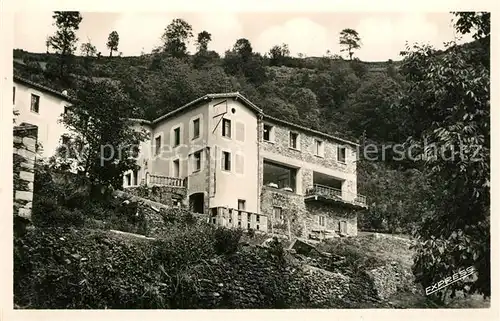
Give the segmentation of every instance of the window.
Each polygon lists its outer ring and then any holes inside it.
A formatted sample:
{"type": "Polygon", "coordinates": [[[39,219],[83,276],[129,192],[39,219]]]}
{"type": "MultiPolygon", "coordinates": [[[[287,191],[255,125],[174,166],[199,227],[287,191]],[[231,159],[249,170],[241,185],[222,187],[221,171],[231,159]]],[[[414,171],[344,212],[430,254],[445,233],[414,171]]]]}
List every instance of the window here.
{"type": "Polygon", "coordinates": [[[259,223],[260,221],[260,215],[256,215],[256,222],[259,223]]]}
{"type": "Polygon", "coordinates": [[[340,147],[340,145],[337,149],[337,158],[339,162],[341,162],[345,163],[346,161],[346,148],[344,147],[340,147]]]}
{"type": "Polygon", "coordinates": [[[238,227],[241,227],[241,221],[238,222],[238,227]]]}
{"type": "Polygon", "coordinates": [[[275,219],[276,220],[281,221],[283,218],[282,212],[282,208],[280,207],[275,207],[277,206],[273,207],[273,215],[275,219]]]}
{"type": "Polygon", "coordinates": [[[231,121],[228,119],[223,119],[222,122],[222,136],[226,137],[231,138],[231,121]]]}
{"type": "Polygon", "coordinates": [[[325,226],[325,216],[319,216],[319,225],[321,226],[325,226]]]}
{"type": "Polygon", "coordinates": [[[238,210],[240,210],[244,211],[246,208],[246,200],[238,199],[238,210]]]}
{"type": "Polygon", "coordinates": [[[201,151],[197,151],[199,152],[195,152],[192,156],[193,164],[193,172],[197,172],[201,170],[201,151]]]}
{"type": "Polygon", "coordinates": [[[39,108],[40,96],[33,94],[31,96],[31,111],[37,113],[39,113],[39,108]]]}
{"type": "Polygon", "coordinates": [[[15,100],[16,88],[17,87],[13,86],[13,103],[15,106],[15,100]]]}
{"type": "Polygon", "coordinates": [[[161,136],[159,136],[155,138],[155,155],[159,155],[160,154],[161,144],[161,136]]]}
{"type": "Polygon", "coordinates": [[[126,184],[127,186],[131,186],[132,178],[130,173],[125,176],[126,178],[126,184]]]}
{"type": "Polygon", "coordinates": [[[173,201],[174,207],[179,207],[177,208],[181,207],[181,201],[177,199],[174,199],[173,201]]]}
{"type": "Polygon", "coordinates": [[[323,157],[324,155],[323,142],[319,140],[315,140],[314,149],[314,154],[317,156],[323,157]]]}
{"type": "Polygon", "coordinates": [[[251,229],[251,225],[249,222],[247,225],[247,229],[251,229]]]}
{"type": "Polygon", "coordinates": [[[293,132],[290,132],[289,143],[289,145],[291,148],[298,149],[298,134],[293,132]]]}
{"type": "Polygon", "coordinates": [[[64,114],[68,114],[68,113],[70,110],[70,106],[64,106],[64,114]]]}
{"type": "Polygon", "coordinates": [[[245,173],[244,172],[244,156],[241,154],[236,154],[235,157],[235,167],[236,173],[241,174],[245,173]]]}
{"type": "Polygon", "coordinates": [[[175,177],[179,177],[180,175],[180,161],[178,159],[173,161],[173,171],[172,176],[175,177]]]}
{"type": "Polygon", "coordinates": [[[259,225],[256,225],[256,230],[259,230],[259,225]]]}
{"type": "Polygon", "coordinates": [[[134,181],[134,185],[138,185],[138,170],[134,170],[133,173],[134,181]]]}
{"type": "Polygon", "coordinates": [[[175,147],[179,145],[180,145],[181,141],[180,127],[178,127],[174,129],[174,142],[173,146],[175,147]]]}
{"type": "Polygon", "coordinates": [[[264,141],[273,141],[273,136],[272,138],[273,130],[273,126],[266,124],[264,124],[264,128],[263,137],[264,141]]]}
{"type": "Polygon", "coordinates": [[[193,139],[195,139],[199,137],[200,135],[200,118],[193,120],[193,139]]]}
{"type": "Polygon", "coordinates": [[[226,171],[231,171],[231,155],[229,152],[225,152],[225,150],[222,154],[222,169],[226,171]]]}

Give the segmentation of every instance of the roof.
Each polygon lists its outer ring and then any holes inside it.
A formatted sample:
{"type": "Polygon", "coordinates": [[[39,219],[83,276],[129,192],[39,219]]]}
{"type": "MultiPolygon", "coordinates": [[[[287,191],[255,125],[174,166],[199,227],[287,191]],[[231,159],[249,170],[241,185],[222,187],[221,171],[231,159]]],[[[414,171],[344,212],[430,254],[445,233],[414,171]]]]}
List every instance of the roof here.
{"type": "Polygon", "coordinates": [[[322,132],[293,123],[274,117],[264,114],[264,119],[271,120],[269,121],[278,123],[300,130],[315,134],[321,137],[322,137],[338,141],[347,144],[355,146],[359,146],[359,144],[351,141],[322,132]]]}
{"type": "Polygon", "coordinates": [[[238,92],[231,93],[227,93],[207,94],[188,103],[152,121],[152,124],[155,124],[176,114],[196,105],[201,102],[220,98],[232,98],[236,100],[241,100],[242,103],[259,114],[262,114],[262,110],[245,97],[238,92]]]}
{"type": "Polygon", "coordinates": [[[27,79],[15,75],[13,76],[14,82],[16,82],[21,83],[36,89],[50,94],[67,101],[71,103],[72,99],[70,96],[65,95],[61,92],[43,85],[37,83],[27,79]]]}
{"type": "Polygon", "coordinates": [[[139,123],[141,125],[152,125],[152,122],[144,119],[134,118],[127,118],[128,121],[135,123],[139,123]]]}
{"type": "MultiPolygon", "coordinates": [[[[201,102],[221,98],[232,98],[236,100],[240,100],[245,105],[264,117],[265,119],[307,132],[329,139],[335,140],[340,142],[354,146],[360,146],[357,143],[344,139],[334,136],[293,123],[286,121],[264,114],[262,110],[245,97],[238,92],[234,92],[232,93],[226,93],[208,94],[198,98],[156,119],[149,123],[145,120],[144,123],[155,125],[163,120],[173,116],[194,106],[201,102]]],[[[136,121],[144,121],[140,120],[134,119],[136,121]]]]}

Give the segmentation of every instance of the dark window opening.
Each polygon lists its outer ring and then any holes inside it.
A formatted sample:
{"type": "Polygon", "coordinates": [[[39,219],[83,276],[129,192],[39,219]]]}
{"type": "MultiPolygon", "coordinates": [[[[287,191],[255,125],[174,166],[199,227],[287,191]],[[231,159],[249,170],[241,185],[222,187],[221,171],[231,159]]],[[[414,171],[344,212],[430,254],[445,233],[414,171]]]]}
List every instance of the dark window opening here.
{"type": "Polygon", "coordinates": [[[134,185],[138,185],[138,170],[134,170],[133,172],[134,180],[134,185]]]}
{"type": "Polygon", "coordinates": [[[159,155],[160,154],[161,144],[161,136],[159,136],[155,138],[155,155],[159,155]]]}
{"type": "Polygon", "coordinates": [[[195,119],[193,122],[193,139],[198,138],[200,134],[200,119],[195,119]]]}
{"type": "Polygon", "coordinates": [[[33,94],[31,96],[31,111],[37,113],[39,113],[39,108],[40,96],[33,94]]]}
{"type": "Polygon", "coordinates": [[[222,122],[222,136],[226,137],[231,138],[231,121],[228,119],[223,119],[222,122]]]}
{"type": "Polygon", "coordinates": [[[174,130],[174,147],[180,145],[181,138],[180,131],[180,127],[175,129],[174,130]]]}
{"type": "Polygon", "coordinates": [[[201,152],[197,152],[193,154],[193,172],[197,172],[201,170],[201,152]]]}
{"type": "Polygon", "coordinates": [[[293,132],[290,132],[289,142],[289,146],[292,148],[297,149],[298,147],[298,134],[293,132]]]}
{"type": "Polygon", "coordinates": [[[268,161],[264,161],[263,170],[263,184],[266,186],[282,189],[287,188],[294,192],[296,191],[296,183],[297,169],[274,163],[268,161]]]}
{"type": "Polygon", "coordinates": [[[231,154],[228,152],[223,152],[222,167],[223,170],[227,171],[231,171],[231,154]]]}
{"type": "Polygon", "coordinates": [[[264,141],[271,141],[271,132],[273,128],[273,126],[265,124],[264,125],[264,130],[263,137],[264,141]]]}
{"type": "Polygon", "coordinates": [[[338,153],[337,154],[337,158],[339,162],[344,162],[345,164],[346,158],[346,148],[344,147],[338,147],[337,149],[338,153]]]}

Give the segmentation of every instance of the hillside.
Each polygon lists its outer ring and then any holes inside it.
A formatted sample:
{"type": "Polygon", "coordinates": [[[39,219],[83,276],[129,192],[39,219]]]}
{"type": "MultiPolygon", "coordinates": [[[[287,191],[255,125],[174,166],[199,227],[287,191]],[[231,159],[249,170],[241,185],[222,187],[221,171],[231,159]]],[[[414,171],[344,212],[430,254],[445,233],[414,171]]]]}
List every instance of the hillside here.
{"type": "MultiPolygon", "coordinates": [[[[131,116],[152,119],[207,93],[239,91],[271,115],[357,141],[363,130],[349,121],[355,116],[351,106],[356,104],[356,91],[374,82],[391,81],[396,75],[397,63],[381,62],[369,62],[336,60],[320,57],[290,58],[278,66],[272,64],[269,59],[258,56],[246,70],[233,70],[235,64],[228,58],[211,57],[199,67],[196,56],[190,56],[183,60],[171,58],[163,54],[150,54],[136,57],[74,57],[71,73],[74,79],[85,77],[113,79],[122,83],[126,91],[141,110],[140,114],[131,116]],[[306,117],[299,116],[307,113],[306,117]]],[[[58,57],[53,54],[32,53],[16,49],[14,53],[14,70],[17,75],[62,90],[69,86],[57,80],[58,57]]]]}

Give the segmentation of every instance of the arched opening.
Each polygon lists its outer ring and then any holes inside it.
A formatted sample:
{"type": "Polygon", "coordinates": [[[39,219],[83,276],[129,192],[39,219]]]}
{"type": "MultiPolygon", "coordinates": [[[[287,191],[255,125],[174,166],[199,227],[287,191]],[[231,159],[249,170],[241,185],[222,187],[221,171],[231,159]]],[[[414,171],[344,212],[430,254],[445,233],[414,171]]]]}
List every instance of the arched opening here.
{"type": "Polygon", "coordinates": [[[189,196],[189,202],[190,210],[195,213],[204,213],[204,193],[194,193],[189,196]]]}

